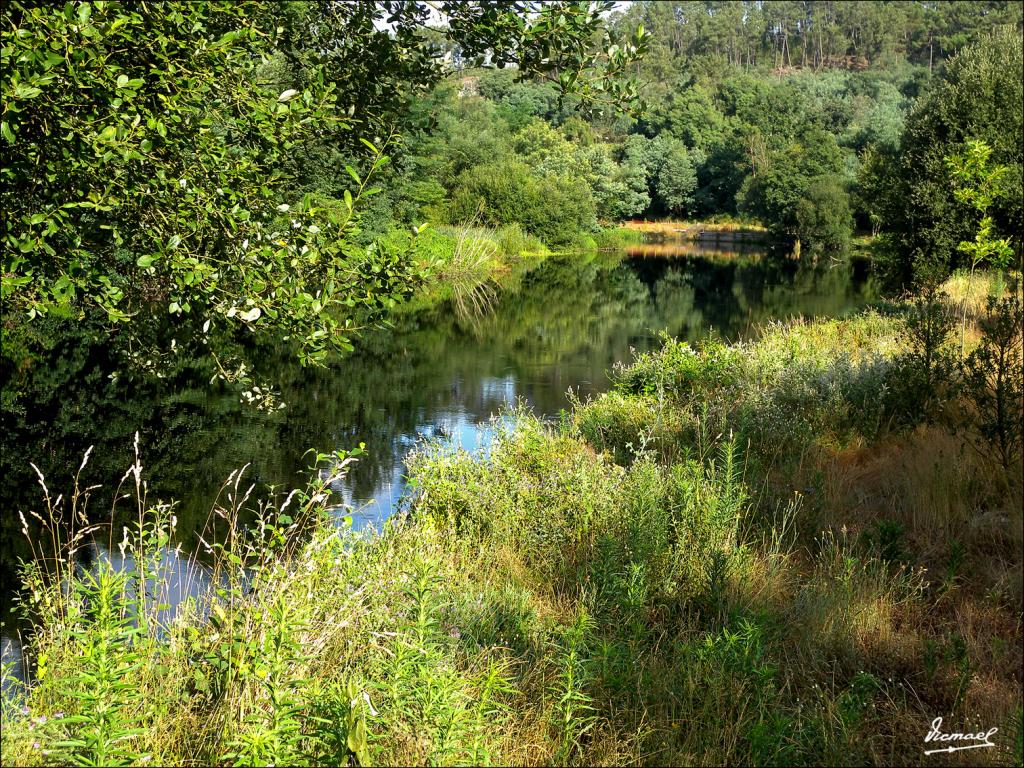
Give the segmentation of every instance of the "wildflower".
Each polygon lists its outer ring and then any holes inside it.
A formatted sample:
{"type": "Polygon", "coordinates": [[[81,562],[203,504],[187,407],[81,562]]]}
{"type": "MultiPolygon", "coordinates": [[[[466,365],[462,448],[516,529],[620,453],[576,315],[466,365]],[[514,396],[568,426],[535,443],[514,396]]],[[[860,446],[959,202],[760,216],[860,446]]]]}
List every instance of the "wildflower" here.
{"type": "Polygon", "coordinates": [[[183,179],[179,179],[179,186],[183,189],[187,188],[187,183],[186,179],[182,178],[183,179]]]}
{"type": "Polygon", "coordinates": [[[34,742],[32,746],[33,750],[37,750],[41,749],[41,744],[38,742],[34,742]]]}
{"type": "Polygon", "coordinates": [[[287,204],[282,204],[278,206],[277,205],[277,210],[283,213],[289,211],[291,207],[287,204]]]}

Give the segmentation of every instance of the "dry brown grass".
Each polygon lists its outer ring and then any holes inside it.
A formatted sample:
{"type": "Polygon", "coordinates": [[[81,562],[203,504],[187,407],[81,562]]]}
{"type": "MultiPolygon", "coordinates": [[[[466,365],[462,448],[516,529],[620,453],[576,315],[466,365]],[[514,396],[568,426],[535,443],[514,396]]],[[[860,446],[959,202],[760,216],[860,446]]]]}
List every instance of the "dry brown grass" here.
{"type": "MultiPolygon", "coordinates": [[[[819,514],[831,530],[844,529],[851,540],[887,521],[902,524],[905,550],[913,566],[924,567],[921,598],[910,601],[896,599],[884,579],[859,586],[844,597],[831,570],[804,577],[804,608],[793,617],[810,634],[833,639],[835,658],[855,661],[878,676],[902,682],[907,700],[894,704],[885,720],[876,721],[866,729],[879,737],[872,748],[922,742],[922,728],[937,714],[959,728],[1000,727],[1002,754],[980,750],[928,758],[941,765],[981,765],[1011,759],[1007,751],[1022,695],[1024,660],[1022,618],[1024,570],[1024,515],[1019,482],[1009,482],[1000,467],[979,454],[962,434],[956,435],[944,426],[930,425],[874,445],[820,452],[813,468],[822,486],[819,514]]],[[[899,754],[883,751],[874,754],[876,762],[900,763],[899,754]]]]}
{"type": "Polygon", "coordinates": [[[887,439],[876,445],[827,452],[819,456],[814,470],[823,478],[823,506],[829,510],[835,525],[845,525],[853,531],[865,531],[880,521],[891,520],[903,525],[911,545],[930,566],[948,556],[950,540],[957,539],[980,564],[987,558],[1019,551],[1024,541],[1021,523],[1019,486],[1008,488],[1006,477],[999,466],[979,454],[963,434],[956,435],[942,425],[921,426],[909,434],[887,439]]]}
{"type": "MultiPolygon", "coordinates": [[[[994,271],[981,270],[973,273],[959,272],[948,278],[941,286],[941,290],[947,294],[951,302],[962,309],[966,308],[968,318],[976,318],[984,312],[988,297],[994,295],[997,284],[998,276],[994,271]]],[[[1018,296],[1022,296],[1022,281],[1020,272],[1011,270],[1003,278],[1003,296],[1009,295],[1014,290],[1018,296]]]]}
{"type": "Polygon", "coordinates": [[[694,235],[701,231],[729,233],[740,232],[756,233],[762,235],[767,233],[766,228],[757,224],[732,222],[715,223],[696,221],[663,220],[659,221],[645,221],[633,220],[622,223],[621,227],[649,233],[654,233],[666,235],[694,235]]]}

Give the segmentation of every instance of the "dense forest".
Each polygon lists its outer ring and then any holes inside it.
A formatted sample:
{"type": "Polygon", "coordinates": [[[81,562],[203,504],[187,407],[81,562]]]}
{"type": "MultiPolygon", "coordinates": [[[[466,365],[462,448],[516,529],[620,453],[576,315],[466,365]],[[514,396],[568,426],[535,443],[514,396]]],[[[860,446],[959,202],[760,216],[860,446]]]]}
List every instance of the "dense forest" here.
{"type": "Polygon", "coordinates": [[[1022,609],[1024,602],[1022,240],[1024,229],[1024,3],[897,0],[538,2],[208,0],[149,2],[9,0],[0,12],[0,207],[0,598],[3,765],[740,764],[1022,764],[1022,609]]]}

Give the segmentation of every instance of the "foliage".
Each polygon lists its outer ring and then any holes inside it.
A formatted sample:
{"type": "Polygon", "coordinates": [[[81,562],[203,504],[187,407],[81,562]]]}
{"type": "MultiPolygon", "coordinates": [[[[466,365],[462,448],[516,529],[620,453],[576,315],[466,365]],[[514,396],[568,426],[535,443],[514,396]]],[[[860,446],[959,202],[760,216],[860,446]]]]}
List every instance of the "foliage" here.
{"type": "Polygon", "coordinates": [[[824,1],[759,3],[753,2],[732,3],[718,0],[694,6],[684,2],[637,2],[620,16],[624,24],[643,23],[651,35],[651,52],[646,66],[655,73],[666,57],[695,58],[705,66],[788,69],[864,68],[870,66],[891,66],[897,58],[932,67],[980,37],[995,24],[1021,28],[1021,9],[1012,3],[988,3],[977,5],[910,3],[902,6],[873,0],[852,6],[824,1]]]}
{"type": "Polygon", "coordinates": [[[800,239],[809,242],[813,246],[833,252],[845,253],[848,248],[853,225],[849,204],[849,198],[840,180],[835,176],[823,176],[811,180],[804,195],[798,203],[796,212],[797,232],[800,239]]]}
{"type": "MultiPolygon", "coordinates": [[[[4,8],[3,140],[10,155],[3,172],[3,310],[82,315],[97,309],[135,347],[148,335],[137,329],[166,313],[196,316],[204,334],[213,323],[246,332],[263,331],[295,342],[304,362],[323,363],[331,353],[352,349],[350,339],[367,316],[388,308],[417,288],[417,276],[404,254],[363,246],[356,213],[365,206],[373,230],[376,217],[368,182],[389,160],[384,139],[407,105],[394,86],[405,78],[420,88],[440,79],[439,51],[420,36],[429,11],[420,3],[191,3],[180,8],[81,2],[59,7],[12,3],[4,8]],[[374,26],[388,16],[390,32],[374,26]]],[[[633,88],[620,77],[645,47],[642,28],[627,38],[610,31],[603,47],[590,48],[608,4],[445,4],[440,9],[464,57],[489,54],[495,64],[517,64],[519,77],[552,76],[561,94],[576,92],[579,106],[610,108],[629,102],[633,88]]],[[[440,203],[437,186],[410,186],[408,204],[414,211],[440,203]]]]}
{"type": "Polygon", "coordinates": [[[997,29],[958,54],[947,65],[938,84],[916,102],[907,120],[898,156],[881,170],[883,179],[876,183],[892,187],[892,192],[877,199],[871,209],[898,243],[888,267],[905,284],[912,276],[932,282],[940,281],[972,255],[958,244],[972,241],[978,230],[978,216],[989,217],[986,237],[993,241],[1014,236],[1024,225],[1020,170],[1024,161],[1024,112],[1022,108],[1022,47],[1020,33],[1012,29],[997,29]],[[978,185],[990,188],[980,197],[965,190],[978,185]],[[955,172],[952,183],[948,158],[953,158],[955,172]],[[989,199],[984,213],[976,205],[989,199]],[[1000,177],[998,194],[993,172],[1000,177]],[[1002,165],[1009,169],[1003,174],[996,170],[1002,165]],[[982,145],[992,148],[983,154],[982,145]]]}
{"type": "MultiPolygon", "coordinates": [[[[281,159],[301,143],[304,134],[337,125],[332,89],[320,78],[301,90],[271,91],[260,82],[260,63],[274,45],[262,6],[196,3],[168,12],[163,8],[129,11],[115,4],[24,8],[15,2],[5,12],[5,69],[4,136],[11,160],[4,167],[5,250],[4,301],[7,311],[83,313],[96,306],[132,337],[154,299],[160,311],[195,315],[217,324],[294,336],[306,360],[321,361],[330,350],[349,348],[347,324],[336,316],[358,303],[373,307],[395,301],[409,277],[401,262],[353,252],[345,242],[365,180],[340,211],[322,210],[311,198],[287,199],[275,191],[289,182],[280,170],[281,159]],[[204,32],[199,44],[180,36],[182,27],[204,32]],[[83,88],[92,95],[91,111],[82,112],[78,102],[83,88]],[[182,71],[190,72],[187,88],[180,85],[182,71]]],[[[375,148],[373,169],[387,162],[387,157],[375,148]]]]}
{"type": "MultiPolygon", "coordinates": [[[[276,763],[636,763],[646,754],[668,763],[833,762],[852,755],[869,764],[889,762],[863,745],[873,739],[886,755],[913,760],[905,723],[928,722],[936,705],[967,718],[982,696],[999,728],[1017,716],[1019,682],[1007,675],[996,688],[970,674],[978,654],[1013,654],[1016,603],[983,578],[993,550],[1019,559],[1011,525],[968,524],[940,504],[918,520],[917,498],[947,465],[929,453],[894,479],[891,463],[908,461],[942,433],[930,432],[902,452],[864,411],[884,388],[875,374],[902,349],[898,316],[870,313],[847,320],[770,326],[756,343],[693,349],[674,341],[617,373],[630,386],[582,404],[560,424],[543,423],[520,410],[485,451],[474,454],[445,445],[424,446],[409,459],[414,491],[401,514],[377,533],[355,534],[328,491],[354,463],[346,453],[318,457],[321,472],[309,487],[256,499],[236,472],[212,516],[222,535],[208,538],[211,578],[198,583],[199,602],[163,609],[172,577],[158,567],[174,546],[168,508],[147,503],[140,459],[129,472],[131,506],[149,522],[126,532],[124,571],[62,559],[60,572],[29,567],[36,681],[3,703],[4,763],[87,762],[98,744],[108,761],[276,763]],[[693,425],[671,453],[654,451],[641,435],[621,464],[589,447],[589,431],[617,409],[693,425]],[[887,445],[878,483],[903,483],[921,471],[925,486],[872,486],[870,467],[859,470],[850,494],[871,493],[883,516],[836,496],[851,479],[821,462],[843,450],[836,438],[849,431],[871,446],[887,445]],[[950,636],[939,617],[986,606],[1001,623],[986,637],[950,636]],[[104,677],[91,667],[100,657],[126,687],[108,692],[103,718],[76,702],[104,677]],[[953,574],[943,586],[929,582],[920,564],[953,574]],[[945,540],[952,525],[963,539],[952,554],[945,540]],[[928,548],[942,542],[942,567],[929,558],[928,548]],[[854,520],[865,535],[832,526],[854,520]],[[779,429],[759,436],[758,423],[779,429]]],[[[972,504],[993,503],[1019,515],[1010,498],[985,489],[981,465],[954,463],[967,479],[944,496],[946,505],[973,486],[972,504]]],[[[78,491],[69,510],[51,508],[50,525],[77,514],[78,491]]]]}
{"type": "Polygon", "coordinates": [[[997,238],[993,236],[994,223],[990,210],[999,199],[1008,196],[1006,181],[1010,168],[1003,165],[993,166],[991,162],[992,148],[983,141],[968,140],[966,153],[947,158],[947,163],[956,187],[954,193],[957,200],[972,206],[982,216],[974,242],[962,241],[957,248],[970,257],[972,270],[978,266],[987,262],[1000,271],[1010,266],[1014,254],[1009,238],[997,238]]]}
{"type": "Polygon", "coordinates": [[[678,217],[693,211],[694,193],[697,186],[697,179],[693,164],[685,146],[680,141],[671,141],[667,143],[655,181],[654,187],[664,209],[669,215],[678,217]]]}
{"type": "Polygon", "coordinates": [[[897,358],[898,375],[894,380],[894,395],[901,404],[901,410],[908,415],[912,423],[919,414],[931,419],[949,398],[949,390],[956,368],[956,361],[947,344],[956,319],[945,295],[933,292],[915,298],[909,309],[905,328],[907,351],[897,358]]]}
{"type": "Polygon", "coordinates": [[[473,220],[478,213],[483,221],[493,226],[498,226],[518,223],[549,246],[568,244],[580,231],[585,232],[596,228],[594,205],[588,190],[581,182],[567,177],[550,175],[536,176],[524,162],[512,160],[498,164],[478,166],[463,173],[459,179],[459,190],[453,202],[451,215],[454,221],[466,222],[473,220]]]}
{"type": "Polygon", "coordinates": [[[987,312],[979,321],[982,336],[980,344],[968,357],[965,364],[965,380],[967,395],[979,414],[978,429],[984,442],[1003,467],[1009,471],[1020,456],[1024,415],[1022,400],[1024,396],[1024,361],[1022,357],[1022,309],[1019,295],[1005,298],[989,297],[987,312]]]}

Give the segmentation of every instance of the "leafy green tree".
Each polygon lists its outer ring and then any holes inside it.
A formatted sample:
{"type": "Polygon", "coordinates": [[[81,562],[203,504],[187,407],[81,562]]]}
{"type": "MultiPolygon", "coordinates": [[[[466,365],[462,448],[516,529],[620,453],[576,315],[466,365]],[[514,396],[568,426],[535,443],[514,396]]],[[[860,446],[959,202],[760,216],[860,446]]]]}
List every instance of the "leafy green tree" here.
{"type": "MultiPolygon", "coordinates": [[[[321,362],[333,351],[348,349],[361,314],[386,309],[416,285],[409,258],[359,245],[359,210],[375,192],[368,179],[386,165],[387,128],[398,118],[405,92],[434,83],[443,74],[439,49],[421,33],[430,15],[428,4],[415,2],[279,3],[206,1],[134,5],[79,1],[60,6],[15,1],[4,5],[2,20],[3,101],[0,134],[6,151],[0,194],[4,207],[2,304],[5,312],[82,314],[99,310],[130,344],[149,312],[198,318],[191,326],[205,342],[212,324],[245,332],[263,330],[296,342],[304,361],[321,362]],[[334,178],[309,183],[310,154],[320,166],[335,165],[334,178]],[[348,168],[330,148],[341,142],[353,161],[348,168]]],[[[597,44],[610,3],[435,3],[447,22],[446,33],[466,57],[488,57],[495,66],[516,65],[518,78],[542,77],[589,109],[613,108],[631,101],[635,89],[621,77],[646,46],[642,29],[628,36],[613,31],[597,44]]]]}
{"type": "Polygon", "coordinates": [[[639,214],[647,210],[651,203],[651,198],[649,190],[649,181],[651,161],[650,140],[635,134],[628,137],[622,146],[619,160],[620,168],[620,178],[627,190],[624,207],[639,214]]]}
{"type": "Polygon", "coordinates": [[[947,164],[955,184],[954,194],[957,200],[973,207],[981,218],[974,241],[960,241],[958,249],[970,257],[972,270],[980,264],[987,262],[1001,271],[1010,266],[1013,254],[1010,238],[999,238],[994,235],[995,226],[991,213],[994,204],[1008,194],[1007,184],[1010,168],[1004,165],[995,165],[991,162],[992,148],[982,140],[968,140],[966,152],[947,158],[947,164]]]}
{"type": "Polygon", "coordinates": [[[665,132],[681,140],[689,147],[704,151],[721,141],[726,129],[726,119],[715,103],[712,92],[704,86],[691,84],[669,94],[664,102],[652,102],[647,112],[640,118],[639,129],[650,138],[665,132]]]}
{"type": "MultiPolygon", "coordinates": [[[[353,196],[343,210],[324,219],[311,199],[289,199],[279,191],[289,183],[280,161],[311,131],[343,128],[331,86],[312,80],[305,89],[270,90],[261,83],[262,61],[272,50],[275,33],[263,6],[212,2],[130,9],[113,3],[29,7],[14,2],[4,11],[3,58],[5,77],[2,130],[7,159],[3,169],[4,310],[23,309],[30,317],[51,312],[79,314],[96,307],[130,333],[154,301],[172,315],[195,313],[214,323],[293,335],[310,361],[349,344],[345,326],[329,309],[347,309],[354,300],[388,301],[395,286],[370,274],[406,278],[397,265],[377,265],[377,273],[344,246],[346,235],[356,224],[353,196]]],[[[387,161],[374,149],[375,166],[387,161]]]]}
{"type": "Polygon", "coordinates": [[[768,150],[764,139],[756,131],[748,136],[748,152],[752,160],[753,170],[738,194],[739,211],[757,217],[778,235],[808,242],[814,249],[840,247],[848,240],[852,224],[847,193],[841,182],[842,156],[833,136],[816,127],[811,127],[796,137],[781,151],[768,150]]]}
{"type": "Polygon", "coordinates": [[[665,142],[660,165],[653,185],[660,204],[669,215],[682,217],[693,210],[694,195],[697,185],[697,180],[694,164],[684,144],[677,140],[671,139],[665,142]]]}
{"type": "Polygon", "coordinates": [[[796,205],[796,235],[800,240],[809,242],[816,247],[833,251],[843,252],[847,249],[853,226],[853,222],[849,204],[849,197],[840,178],[834,175],[826,175],[811,180],[804,194],[796,205]]]}
{"type": "Polygon", "coordinates": [[[966,49],[950,61],[936,86],[916,104],[909,116],[896,161],[890,165],[884,181],[894,190],[875,211],[884,229],[891,233],[897,245],[887,266],[897,280],[908,282],[911,278],[940,280],[952,270],[968,263],[969,255],[958,247],[961,242],[972,240],[977,232],[977,211],[973,205],[957,196],[955,185],[951,184],[946,158],[963,152],[969,139],[984,141],[991,149],[991,162],[1008,167],[1004,180],[1006,194],[991,205],[991,236],[1014,238],[1019,247],[1019,234],[1024,228],[1024,189],[1021,176],[1024,163],[1024,58],[1020,33],[1012,29],[999,29],[966,49]]]}
{"type": "MultiPolygon", "coordinates": [[[[968,286],[969,293],[975,269],[980,265],[987,262],[997,269],[999,278],[996,282],[995,294],[998,298],[1003,292],[1003,272],[1012,262],[1014,254],[1010,239],[997,237],[994,233],[994,224],[990,212],[995,202],[1006,194],[1006,180],[1009,174],[1009,168],[1001,165],[993,165],[991,161],[992,148],[981,140],[968,140],[966,152],[945,159],[954,183],[954,194],[957,200],[973,207],[981,218],[973,241],[961,241],[957,248],[971,259],[968,286]]],[[[965,302],[962,323],[961,358],[964,352],[967,314],[967,307],[965,302]]]]}

